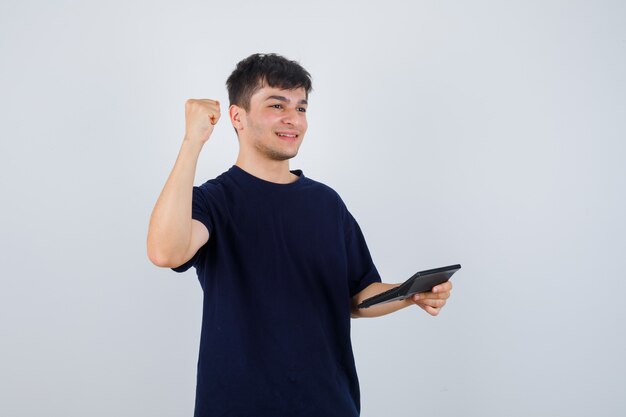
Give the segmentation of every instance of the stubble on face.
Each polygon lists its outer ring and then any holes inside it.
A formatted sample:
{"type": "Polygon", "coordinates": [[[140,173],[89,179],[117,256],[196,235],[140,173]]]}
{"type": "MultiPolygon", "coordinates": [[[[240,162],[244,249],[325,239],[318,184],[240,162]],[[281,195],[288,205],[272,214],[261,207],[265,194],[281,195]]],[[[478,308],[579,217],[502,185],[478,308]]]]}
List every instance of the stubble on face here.
{"type": "Polygon", "coordinates": [[[253,141],[253,145],[257,151],[265,156],[269,159],[277,161],[282,161],[287,160],[293,158],[298,154],[299,146],[292,151],[294,152],[284,152],[283,150],[266,145],[263,141],[260,136],[264,133],[257,128],[255,129],[254,123],[250,121],[248,125],[251,130],[255,132],[255,140],[253,141]]]}
{"type": "Polygon", "coordinates": [[[263,144],[258,141],[255,145],[258,151],[262,153],[270,159],[278,161],[282,161],[290,159],[296,156],[298,151],[297,150],[292,154],[287,154],[271,148],[263,146],[263,144]]]}

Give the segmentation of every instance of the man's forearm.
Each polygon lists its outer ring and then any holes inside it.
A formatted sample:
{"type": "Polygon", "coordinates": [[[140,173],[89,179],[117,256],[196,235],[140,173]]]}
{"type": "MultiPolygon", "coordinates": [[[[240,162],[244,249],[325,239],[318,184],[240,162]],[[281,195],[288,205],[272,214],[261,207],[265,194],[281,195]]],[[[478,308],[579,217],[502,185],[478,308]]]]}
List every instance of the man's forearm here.
{"type": "Polygon", "coordinates": [[[380,304],[363,309],[356,308],[356,306],[366,299],[375,295],[396,287],[400,286],[400,284],[373,283],[364,289],[359,293],[353,297],[352,313],[351,318],[368,317],[379,317],[399,310],[414,304],[410,298],[403,300],[380,304]]]}
{"type": "Polygon", "coordinates": [[[193,185],[198,157],[202,147],[200,143],[183,140],[175,165],[158,199],[151,215],[147,243],[148,255],[152,262],[158,265],[170,262],[185,253],[191,238],[191,221],[193,185]]]}

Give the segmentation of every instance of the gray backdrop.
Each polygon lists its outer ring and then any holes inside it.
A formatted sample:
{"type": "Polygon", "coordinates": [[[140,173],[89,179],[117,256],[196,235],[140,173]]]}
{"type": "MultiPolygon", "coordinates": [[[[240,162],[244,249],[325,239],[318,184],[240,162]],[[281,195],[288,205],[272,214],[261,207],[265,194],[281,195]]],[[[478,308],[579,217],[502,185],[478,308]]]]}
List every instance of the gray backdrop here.
{"type": "MultiPolygon", "coordinates": [[[[313,75],[308,134],[291,167],[337,190],[361,225],[384,282],[402,282],[415,271],[460,262],[464,268],[453,277],[453,296],[439,317],[431,317],[415,306],[381,318],[352,320],[352,336],[362,392],[362,415],[497,416],[623,416],[626,412],[626,360],[623,256],[625,251],[626,6],[621,1],[485,1],[285,2],[25,1],[0,0],[0,184],[1,188],[0,407],[1,416],[192,416],[202,294],[193,269],[181,275],[152,265],[145,254],[149,215],[175,161],[184,132],[184,103],[187,98],[213,98],[228,103],[225,81],[237,62],[253,52],[277,52],[299,61],[313,75]]],[[[238,150],[232,126],[224,116],[200,156],[196,185],[216,176],[234,164],[238,150]]]]}

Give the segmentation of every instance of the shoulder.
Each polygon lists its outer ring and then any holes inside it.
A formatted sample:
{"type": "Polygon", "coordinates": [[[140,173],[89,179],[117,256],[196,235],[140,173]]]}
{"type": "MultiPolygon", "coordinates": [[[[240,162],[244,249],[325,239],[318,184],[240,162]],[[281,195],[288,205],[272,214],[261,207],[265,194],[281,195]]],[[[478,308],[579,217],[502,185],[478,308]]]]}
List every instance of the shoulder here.
{"type": "Polygon", "coordinates": [[[344,221],[348,220],[351,216],[344,201],[338,192],[332,187],[327,184],[321,182],[307,177],[308,183],[308,187],[318,205],[324,205],[332,208],[335,213],[340,216],[341,220],[344,221]]]}
{"type": "Polygon", "coordinates": [[[194,185],[193,190],[193,200],[200,204],[209,207],[218,208],[223,207],[226,203],[226,196],[228,187],[229,187],[227,179],[222,176],[217,177],[209,180],[199,185],[194,185]]]}
{"type": "Polygon", "coordinates": [[[210,179],[198,186],[194,186],[194,189],[198,189],[203,195],[212,196],[216,197],[223,194],[232,184],[232,179],[229,177],[227,172],[225,172],[214,178],[210,179]]]}
{"type": "Polygon", "coordinates": [[[339,204],[343,205],[343,202],[339,194],[335,189],[328,185],[319,181],[307,177],[307,187],[308,191],[312,192],[318,195],[323,198],[335,201],[339,204]]]}
{"type": "Polygon", "coordinates": [[[224,188],[224,184],[221,182],[216,179],[218,178],[214,179],[211,179],[199,185],[193,187],[198,189],[203,192],[201,193],[213,194],[217,193],[222,192],[224,188]]]}

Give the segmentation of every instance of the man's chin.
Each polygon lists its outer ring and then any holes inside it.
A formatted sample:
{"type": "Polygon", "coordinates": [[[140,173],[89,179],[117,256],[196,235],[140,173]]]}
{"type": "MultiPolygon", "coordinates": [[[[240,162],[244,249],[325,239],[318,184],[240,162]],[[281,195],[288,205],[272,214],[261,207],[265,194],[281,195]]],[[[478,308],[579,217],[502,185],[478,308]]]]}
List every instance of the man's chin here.
{"type": "Polygon", "coordinates": [[[278,161],[282,161],[291,159],[297,156],[298,152],[296,151],[297,152],[286,154],[288,153],[272,152],[267,155],[272,159],[278,161]]]}
{"type": "Polygon", "coordinates": [[[276,148],[257,145],[256,147],[256,151],[262,154],[269,159],[277,161],[282,161],[291,159],[298,155],[299,147],[295,148],[288,149],[277,147],[276,148]]]}
{"type": "Polygon", "coordinates": [[[274,158],[276,160],[282,161],[291,159],[298,155],[296,154],[298,153],[291,155],[280,155],[274,158]]]}

